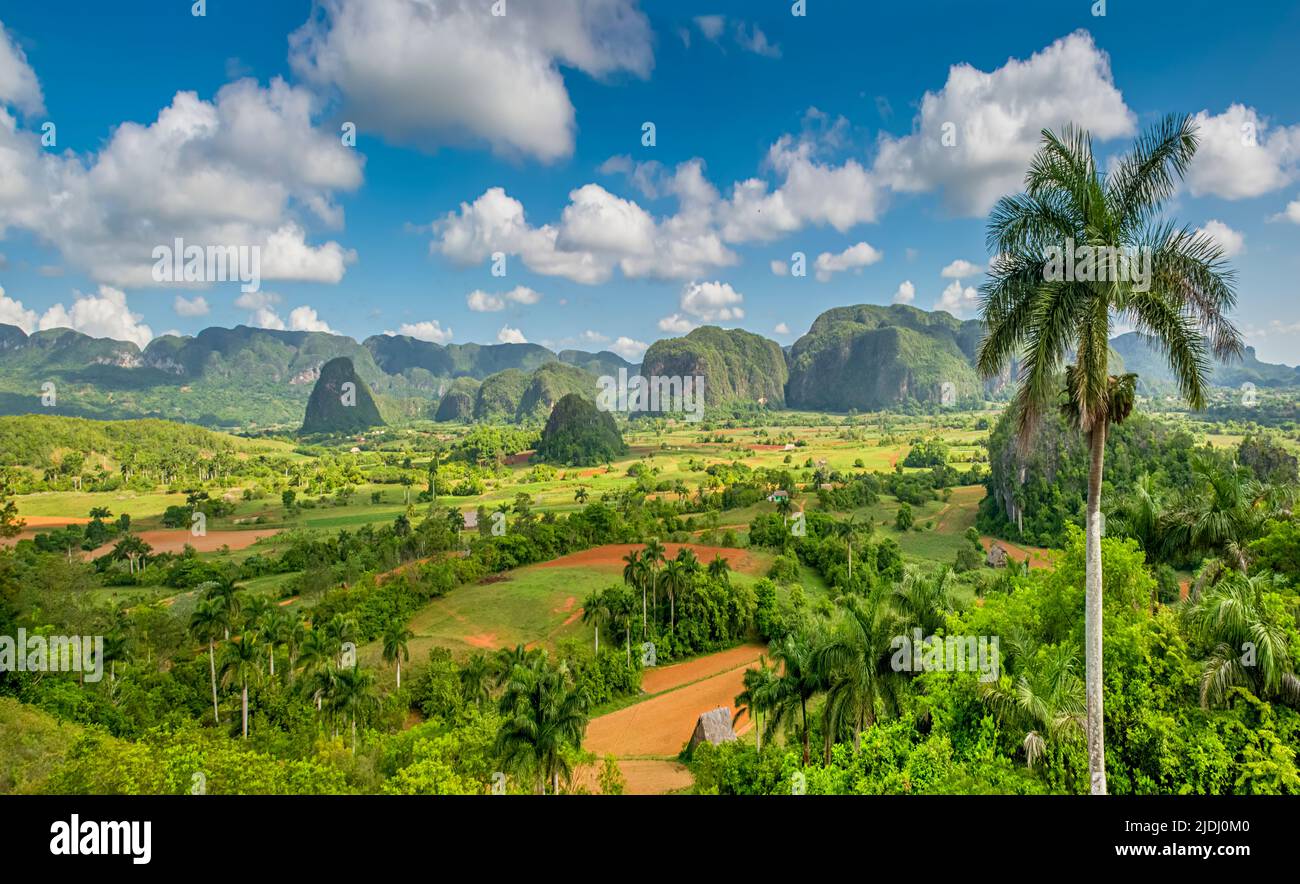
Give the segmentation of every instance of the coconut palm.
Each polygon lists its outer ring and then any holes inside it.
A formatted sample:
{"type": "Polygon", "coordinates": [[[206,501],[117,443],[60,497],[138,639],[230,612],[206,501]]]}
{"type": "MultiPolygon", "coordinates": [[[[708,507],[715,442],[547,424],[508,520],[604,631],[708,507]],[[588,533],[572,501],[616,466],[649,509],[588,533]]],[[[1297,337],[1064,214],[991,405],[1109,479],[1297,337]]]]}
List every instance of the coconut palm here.
{"type": "Polygon", "coordinates": [[[217,688],[217,680],[214,645],[216,640],[223,632],[225,626],[224,603],[218,599],[201,599],[197,604],[191,616],[189,629],[196,639],[207,643],[209,655],[212,696],[214,715],[214,723],[220,724],[217,688]]]}
{"type": "Polygon", "coordinates": [[[396,668],[396,686],[400,691],[401,685],[401,666],[403,659],[409,661],[409,640],[415,636],[403,620],[393,619],[386,627],[382,636],[382,659],[388,663],[394,663],[396,668]]]}
{"type": "Polygon", "coordinates": [[[730,578],[731,566],[725,557],[717,554],[713,560],[708,564],[707,571],[709,577],[729,586],[730,578]]]}
{"type": "Polygon", "coordinates": [[[559,794],[559,778],[570,779],[572,772],[566,753],[579,750],[588,724],[586,694],[571,684],[567,675],[552,664],[545,654],[532,658],[528,664],[515,666],[499,704],[503,720],[497,735],[495,748],[505,767],[523,777],[534,776],[537,794],[545,794],[547,783],[551,782],[553,794],[559,794]]]}
{"type": "Polygon", "coordinates": [[[1212,649],[1202,671],[1200,699],[1203,708],[1224,704],[1231,687],[1244,687],[1263,699],[1279,700],[1293,706],[1300,705],[1300,679],[1294,671],[1286,628],[1272,616],[1264,596],[1275,578],[1265,574],[1247,576],[1235,570],[1222,570],[1220,579],[1204,590],[1200,597],[1187,607],[1187,615],[1198,637],[1212,649]]]}
{"type": "Polygon", "coordinates": [[[236,640],[227,642],[223,655],[222,674],[223,683],[233,683],[239,685],[241,692],[242,724],[241,730],[242,738],[247,739],[248,734],[249,684],[256,684],[261,676],[261,665],[259,643],[255,633],[247,631],[236,640]]]}
{"type": "Polygon", "coordinates": [[[1162,206],[1174,193],[1199,144],[1192,117],[1169,116],[1145,134],[1111,172],[1099,172],[1088,133],[1068,126],[1059,136],[1047,130],[1026,174],[1026,192],[1002,198],[991,213],[987,241],[995,257],[982,290],[982,317],[988,330],[977,355],[978,368],[986,377],[998,376],[1008,362],[1019,360],[1019,386],[1013,405],[1013,419],[1022,444],[1029,444],[1039,415],[1060,396],[1062,367],[1065,371],[1065,412],[1087,438],[1090,452],[1086,536],[1085,651],[1088,719],[1087,732],[1091,792],[1106,793],[1102,691],[1102,598],[1100,502],[1105,445],[1109,427],[1125,420],[1134,405],[1135,375],[1109,375],[1110,335],[1115,317],[1131,325],[1165,355],[1180,391],[1195,411],[1204,407],[1211,365],[1209,354],[1224,360],[1242,354],[1242,341],[1226,315],[1235,304],[1234,277],[1221,248],[1207,236],[1159,219],[1162,206]],[[1071,280],[1061,279],[1060,258],[1075,245],[1137,253],[1148,262],[1149,274],[1120,273],[1112,250],[1102,261],[1107,273],[1096,272],[1096,260],[1085,262],[1071,280]]]}

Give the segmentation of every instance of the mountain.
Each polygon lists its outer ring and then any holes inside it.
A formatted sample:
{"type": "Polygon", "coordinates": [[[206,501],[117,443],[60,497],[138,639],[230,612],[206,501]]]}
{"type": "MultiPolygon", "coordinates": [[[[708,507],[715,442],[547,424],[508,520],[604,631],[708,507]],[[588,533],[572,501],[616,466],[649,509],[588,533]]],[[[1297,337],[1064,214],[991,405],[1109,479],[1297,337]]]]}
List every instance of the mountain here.
{"type": "Polygon", "coordinates": [[[548,419],[538,444],[536,454],[540,459],[556,463],[577,466],[588,466],[607,462],[625,453],[627,447],[611,414],[598,409],[595,403],[577,394],[568,394],[557,402],[548,419]]]}
{"type": "Polygon", "coordinates": [[[557,354],[559,361],[574,366],[590,373],[598,378],[604,376],[617,377],[620,368],[625,369],[630,373],[634,373],[637,366],[620,356],[610,351],[601,351],[595,354],[577,350],[563,350],[557,354]]]}
{"type": "MultiPolygon", "coordinates": [[[[1118,336],[1110,341],[1111,348],[1123,361],[1125,371],[1139,374],[1139,391],[1149,395],[1171,391],[1174,387],[1173,375],[1163,355],[1149,344],[1135,331],[1118,336]]],[[[1258,361],[1254,347],[1247,347],[1241,361],[1226,362],[1216,359],[1212,364],[1211,383],[1216,386],[1238,388],[1248,382],[1260,387],[1286,387],[1300,385],[1300,369],[1280,364],[1272,364],[1258,361]]]]}
{"type": "Polygon", "coordinates": [[[798,339],[789,352],[790,370],[786,401],[793,408],[838,411],[887,409],[907,401],[940,402],[945,383],[952,383],[957,399],[982,395],[985,386],[972,366],[983,328],[979,321],[961,321],[942,311],[928,312],[906,305],[861,305],[831,309],[821,314],[805,335],[798,339]]]}
{"type": "Polygon", "coordinates": [[[468,377],[454,379],[444,393],[434,414],[434,420],[443,422],[472,420],[480,382],[476,379],[468,377]]]}
{"type": "Polygon", "coordinates": [[[351,360],[346,357],[339,357],[326,362],[321,368],[308,402],[301,431],[303,435],[323,433],[354,433],[384,424],[368,385],[358,375],[351,360]]]}
{"type": "Polygon", "coordinates": [[[478,388],[474,410],[474,420],[482,422],[509,422],[514,420],[525,391],[530,383],[530,376],[520,369],[513,368],[488,376],[478,388]]]}
{"type": "Polygon", "coordinates": [[[785,403],[786,361],[780,346],[775,342],[744,330],[705,326],[693,330],[684,337],[657,341],[647,350],[639,371],[644,377],[704,377],[705,404],[712,406],[735,401],[765,401],[769,407],[780,407],[785,403]]]}
{"type": "Polygon", "coordinates": [[[516,420],[523,421],[531,419],[544,420],[549,416],[555,404],[566,395],[572,393],[590,400],[595,400],[597,385],[597,376],[588,371],[562,362],[543,365],[533,372],[516,409],[516,420]]]}

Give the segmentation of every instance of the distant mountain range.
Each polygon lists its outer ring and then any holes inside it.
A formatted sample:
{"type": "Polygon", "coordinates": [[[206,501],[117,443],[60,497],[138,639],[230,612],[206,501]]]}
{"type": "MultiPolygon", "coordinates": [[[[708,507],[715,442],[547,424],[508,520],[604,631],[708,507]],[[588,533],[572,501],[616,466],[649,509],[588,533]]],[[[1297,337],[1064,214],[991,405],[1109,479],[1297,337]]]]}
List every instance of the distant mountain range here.
{"type": "MultiPolygon", "coordinates": [[[[496,421],[545,420],[555,402],[570,392],[595,399],[598,376],[634,374],[705,377],[706,403],[759,402],[775,407],[844,412],[940,402],[946,394],[964,400],[1005,396],[1015,375],[1011,367],[995,380],[981,380],[973,366],[982,324],[908,306],[854,305],[827,310],[790,348],[747,331],[708,326],[650,345],[640,367],[611,352],[553,351],[536,344],[437,344],[405,336],[375,335],[360,342],[339,334],[266,330],[244,326],[207,328],[194,337],[162,336],[142,350],[133,343],[91,337],[65,328],[28,333],[0,323],[0,414],[49,413],[109,419],[155,417],[221,427],[264,428],[301,426],[310,394],[325,363],[344,356],[372,392],[380,413],[389,422],[420,418],[496,421]]],[[[1260,362],[1251,348],[1241,363],[1214,366],[1214,384],[1235,388],[1248,381],[1262,387],[1300,386],[1300,369],[1260,362]]],[[[1111,341],[1126,370],[1139,373],[1145,392],[1162,392],[1172,381],[1163,360],[1134,333],[1111,341]]]]}

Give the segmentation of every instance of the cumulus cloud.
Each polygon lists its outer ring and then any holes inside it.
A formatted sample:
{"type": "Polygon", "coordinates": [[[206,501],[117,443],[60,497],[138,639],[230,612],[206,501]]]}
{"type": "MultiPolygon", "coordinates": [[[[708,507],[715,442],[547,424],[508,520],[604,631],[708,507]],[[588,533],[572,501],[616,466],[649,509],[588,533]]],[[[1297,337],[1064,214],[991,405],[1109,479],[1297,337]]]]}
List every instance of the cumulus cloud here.
{"type": "Polygon", "coordinates": [[[860,242],[837,254],[826,252],[819,255],[815,262],[815,276],[819,281],[828,282],[836,273],[852,270],[859,272],[863,268],[882,260],[883,254],[866,242],[860,242]]]}
{"type": "Polygon", "coordinates": [[[1300,198],[1289,203],[1285,209],[1275,219],[1289,221],[1293,223],[1300,224],[1300,198]]]}
{"type": "Polygon", "coordinates": [[[511,2],[506,16],[491,16],[487,4],[473,0],[393,0],[381,3],[370,0],[322,0],[320,12],[290,36],[290,64],[307,82],[337,90],[343,99],[343,113],[363,132],[374,130],[393,142],[431,149],[448,144],[487,143],[495,152],[553,161],[570,155],[574,149],[575,115],[560,68],[569,66],[597,78],[625,72],[644,79],[653,67],[652,31],[635,0],[555,0],[547,3],[511,2]]]}
{"type": "Polygon", "coordinates": [[[955,280],[943,291],[939,301],[935,303],[934,310],[945,311],[956,317],[964,319],[972,317],[978,310],[979,304],[979,298],[977,290],[973,287],[963,287],[961,280],[955,280]]]}
{"type": "Polygon", "coordinates": [[[30,116],[44,113],[44,100],[39,82],[22,49],[0,22],[0,104],[11,104],[30,116]]]}
{"type": "Polygon", "coordinates": [[[478,290],[471,292],[467,297],[467,305],[472,312],[498,312],[505,309],[507,302],[525,305],[532,305],[540,301],[541,295],[534,290],[525,286],[519,286],[501,295],[497,295],[478,290]]]}
{"type": "Polygon", "coordinates": [[[19,327],[25,332],[29,334],[37,328],[38,318],[36,311],[25,308],[22,302],[7,296],[4,289],[0,286],[0,323],[19,327]]]}
{"type": "Polygon", "coordinates": [[[207,315],[210,311],[209,304],[203,296],[196,296],[190,300],[180,295],[176,295],[173,302],[173,308],[177,315],[184,317],[197,317],[207,315]]]}
{"type": "Polygon", "coordinates": [[[1253,108],[1234,103],[1223,113],[1214,116],[1203,110],[1196,115],[1200,145],[1187,173],[1186,182],[1193,196],[1212,195],[1231,200],[1254,197],[1276,190],[1295,180],[1300,169],[1300,125],[1274,127],[1253,108]]]}
{"type": "Polygon", "coordinates": [[[1245,249],[1245,235],[1233,229],[1223,222],[1216,220],[1209,220],[1197,232],[1204,235],[1216,243],[1222,249],[1224,257],[1231,258],[1243,253],[1245,249]]]}
{"type": "Polygon", "coordinates": [[[453,330],[449,327],[444,329],[436,319],[414,323],[402,324],[396,332],[386,330],[385,335],[403,335],[429,342],[440,344],[447,344],[453,338],[453,330]]]}
{"type": "Polygon", "coordinates": [[[896,304],[910,304],[914,301],[916,292],[914,284],[909,279],[900,284],[893,296],[892,302],[896,304]]]}
{"type": "Polygon", "coordinates": [[[1079,31],[1057,40],[1026,60],[1013,59],[990,73],[964,63],[952,66],[943,89],[925,94],[911,134],[901,137],[883,136],[873,170],[892,190],[910,193],[940,191],[948,210],[964,216],[983,216],[1001,196],[1021,190],[1024,172],[1038,144],[1041,128],[1058,129],[1071,122],[1088,129],[1100,141],[1133,134],[1137,120],[1114,84],[1108,55],[1098,48],[1089,34],[1079,31]],[[945,144],[947,132],[955,139],[945,144]]]}
{"type": "Polygon", "coordinates": [[[614,342],[609,349],[623,358],[633,362],[640,360],[648,348],[648,343],[638,341],[626,336],[619,336],[614,342]]]}
{"type": "Polygon", "coordinates": [[[744,319],[743,296],[734,290],[729,283],[713,282],[692,282],[683,287],[679,301],[679,306],[684,313],[704,322],[726,322],[744,319]]]}
{"type": "Polygon", "coordinates": [[[696,328],[698,324],[681,315],[680,313],[674,313],[666,317],[661,318],[657,324],[660,331],[676,334],[685,334],[696,328]]]}
{"type": "Polygon", "coordinates": [[[129,310],[125,293],[118,289],[102,284],[95,294],[75,293],[76,298],[70,308],[65,308],[62,303],[55,304],[41,316],[38,324],[40,330],[55,328],[69,328],[94,337],[131,342],[143,349],[154,336],[149,326],[141,322],[142,316],[129,310]]]}
{"type": "Polygon", "coordinates": [[[789,326],[784,322],[778,322],[774,328],[774,333],[780,335],[787,335],[791,334],[789,326]]]}
{"type": "Polygon", "coordinates": [[[498,342],[505,343],[523,344],[528,342],[526,338],[520,329],[514,328],[507,325],[502,327],[498,333],[497,338],[498,342]]]}
{"type": "Polygon", "coordinates": [[[318,316],[317,311],[313,308],[305,305],[294,308],[289,314],[289,328],[294,331],[304,331],[334,333],[328,324],[318,316]]]}
{"type": "Polygon", "coordinates": [[[963,279],[969,277],[978,275],[984,272],[984,267],[962,259],[958,259],[945,266],[941,272],[942,278],[957,279],[963,279]]]}
{"type": "Polygon", "coordinates": [[[772,260],[770,263],[770,268],[773,274],[777,276],[788,276],[790,273],[790,267],[785,261],[779,260],[772,260]]]}
{"type": "Polygon", "coordinates": [[[340,227],[343,215],[334,195],[360,186],[363,164],[357,152],[342,146],[336,134],[314,126],[315,96],[276,78],[266,89],[249,79],[227,84],[210,102],[189,91],[178,92],[151,124],[121,123],[95,155],[56,154],[41,149],[38,133],[23,129],[0,107],[0,234],[9,227],[27,230],[56,247],[67,261],[99,281],[116,286],[152,286],[162,282],[154,278],[154,249],[182,239],[184,246],[259,248],[262,278],[338,282],[353,254],[338,243],[310,244],[303,219],[309,217],[325,227],[340,227]]]}

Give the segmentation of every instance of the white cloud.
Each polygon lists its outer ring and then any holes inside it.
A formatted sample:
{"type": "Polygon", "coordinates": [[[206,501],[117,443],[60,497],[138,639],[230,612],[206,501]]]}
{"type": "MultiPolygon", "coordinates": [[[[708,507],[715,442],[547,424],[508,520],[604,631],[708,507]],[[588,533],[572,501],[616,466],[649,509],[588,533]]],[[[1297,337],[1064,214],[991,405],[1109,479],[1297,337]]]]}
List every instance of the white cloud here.
{"type": "Polygon", "coordinates": [[[944,278],[955,279],[963,279],[969,277],[978,275],[984,272],[984,267],[962,259],[957,259],[952,262],[943,268],[940,275],[944,278]]]}
{"type": "Polygon", "coordinates": [[[699,325],[677,313],[674,313],[669,316],[662,318],[658,321],[658,326],[659,330],[675,334],[686,334],[699,325]]]}
{"type": "Polygon", "coordinates": [[[693,20],[699,30],[707,39],[716,41],[723,33],[726,21],[726,17],[722,15],[711,14],[695,16],[693,20]]]}
{"type": "Polygon", "coordinates": [[[1212,195],[1231,200],[1258,196],[1286,186],[1300,174],[1300,125],[1274,127],[1253,108],[1234,103],[1223,114],[1213,115],[1204,110],[1196,115],[1200,144],[1187,173],[1186,181],[1193,196],[1212,195]]]}
{"type": "Polygon", "coordinates": [[[745,314],[742,308],[743,296],[734,290],[729,283],[713,282],[691,282],[684,286],[679,299],[679,306],[684,313],[704,322],[727,322],[743,319],[745,314]]]}
{"type": "Polygon", "coordinates": [[[353,254],[334,241],[312,246],[300,216],[311,216],[324,226],[339,227],[344,217],[334,195],[360,186],[362,161],[358,152],[342,146],[336,133],[314,127],[315,96],[275,78],[266,89],[249,79],[225,85],[210,102],[191,92],[178,92],[149,125],[127,122],[117,126],[98,153],[82,156],[42,150],[37,132],[24,130],[0,107],[0,234],[9,227],[27,230],[58,248],[64,259],[98,281],[117,286],[153,286],[154,248],[181,238],[186,246],[243,246],[260,248],[261,278],[338,282],[353,254]]]}
{"type": "Polygon", "coordinates": [[[981,216],[1003,195],[1020,191],[1027,166],[1038,145],[1041,128],[1057,130],[1071,122],[1088,129],[1100,141],[1133,134],[1137,120],[1113,82],[1109,58],[1083,30],[1059,39],[1027,60],[1012,59],[989,74],[964,63],[952,66],[943,89],[925,94],[911,134],[899,138],[882,136],[873,172],[896,192],[926,192],[941,190],[948,209],[961,215],[981,216]],[[957,139],[951,147],[943,143],[946,123],[957,139]]]}
{"type": "Polygon", "coordinates": [[[39,325],[40,330],[55,328],[69,328],[91,336],[135,343],[139,348],[144,348],[154,336],[149,326],[141,322],[142,316],[129,311],[125,292],[102,284],[96,294],[90,295],[78,292],[70,310],[60,303],[53,306],[40,318],[39,325]]]}
{"type": "Polygon", "coordinates": [[[508,325],[502,327],[497,336],[498,343],[511,343],[520,344],[527,343],[527,339],[520,329],[509,327],[508,325]]]}
{"type": "Polygon", "coordinates": [[[280,302],[280,296],[273,292],[259,290],[254,292],[245,292],[236,297],[234,304],[236,308],[254,311],[265,308],[269,308],[280,302]]]}
{"type": "Polygon", "coordinates": [[[177,315],[184,317],[197,317],[207,315],[210,311],[209,304],[203,296],[196,296],[189,300],[178,294],[173,301],[173,308],[177,315]]]}
{"type": "Polygon", "coordinates": [[[282,331],[287,329],[283,320],[273,309],[267,307],[259,307],[250,315],[248,323],[251,327],[282,331]]]}
{"type": "Polygon", "coordinates": [[[791,334],[789,326],[784,322],[778,322],[774,328],[774,333],[780,335],[789,335],[791,334]]]}
{"type": "Polygon", "coordinates": [[[1223,252],[1224,257],[1231,258],[1243,253],[1245,249],[1245,236],[1241,232],[1234,230],[1226,224],[1217,220],[1209,220],[1197,232],[1204,235],[1219,245],[1223,252]]]}
{"type": "Polygon", "coordinates": [[[787,262],[780,260],[772,260],[770,263],[770,268],[773,274],[777,276],[788,276],[790,273],[790,267],[787,262]]]}
{"type": "Polygon", "coordinates": [[[333,334],[334,332],[325,321],[321,320],[314,308],[305,305],[294,308],[289,315],[289,326],[291,330],[298,331],[324,332],[333,334]]]}
{"type": "Polygon", "coordinates": [[[781,53],[780,47],[770,42],[762,30],[755,24],[747,25],[743,22],[737,23],[735,38],[737,43],[742,49],[767,58],[781,58],[781,53]]]}
{"type": "Polygon", "coordinates": [[[1300,224],[1300,198],[1289,203],[1283,212],[1276,216],[1276,220],[1285,220],[1293,223],[1300,224]]]}
{"type": "Polygon", "coordinates": [[[25,54],[0,23],[0,105],[9,104],[17,107],[30,117],[44,113],[43,95],[38,79],[27,61],[25,54]]]}
{"type": "Polygon", "coordinates": [[[938,311],[945,311],[958,318],[970,318],[978,311],[979,303],[978,291],[973,287],[963,287],[961,280],[954,280],[943,292],[939,300],[933,308],[938,311]]]}
{"type": "Polygon", "coordinates": [[[425,341],[441,344],[447,344],[453,337],[453,330],[449,327],[444,329],[436,319],[414,323],[402,324],[396,332],[386,331],[386,335],[403,335],[425,341]]]}
{"type": "Polygon", "coordinates": [[[902,282],[893,296],[892,302],[896,304],[910,304],[914,301],[916,292],[914,284],[909,280],[902,282]]]}
{"type": "Polygon", "coordinates": [[[546,3],[510,2],[506,16],[490,16],[487,4],[473,0],[389,0],[322,0],[322,11],[290,36],[290,63],[299,76],[319,86],[336,88],[344,100],[343,117],[356,123],[360,132],[378,132],[391,141],[425,148],[485,142],[500,154],[532,156],[548,162],[571,155],[574,147],[575,114],[560,67],[576,68],[597,79],[626,71],[644,79],[653,67],[652,31],[634,0],[554,0],[546,3]]]}
{"type": "Polygon", "coordinates": [[[25,308],[22,302],[8,297],[0,286],[0,323],[19,327],[25,332],[29,334],[37,328],[38,317],[36,312],[25,308]]]}
{"type": "Polygon", "coordinates": [[[858,271],[881,260],[884,255],[866,242],[860,242],[837,254],[827,252],[819,255],[815,263],[815,276],[819,281],[828,282],[835,273],[851,270],[858,271]]]}
{"type": "Polygon", "coordinates": [[[476,290],[467,295],[467,305],[472,312],[499,312],[505,308],[504,299],[480,290],[476,290]]]}
{"type": "Polygon", "coordinates": [[[648,344],[625,336],[619,336],[609,349],[629,361],[639,361],[648,348],[648,344]]]}

